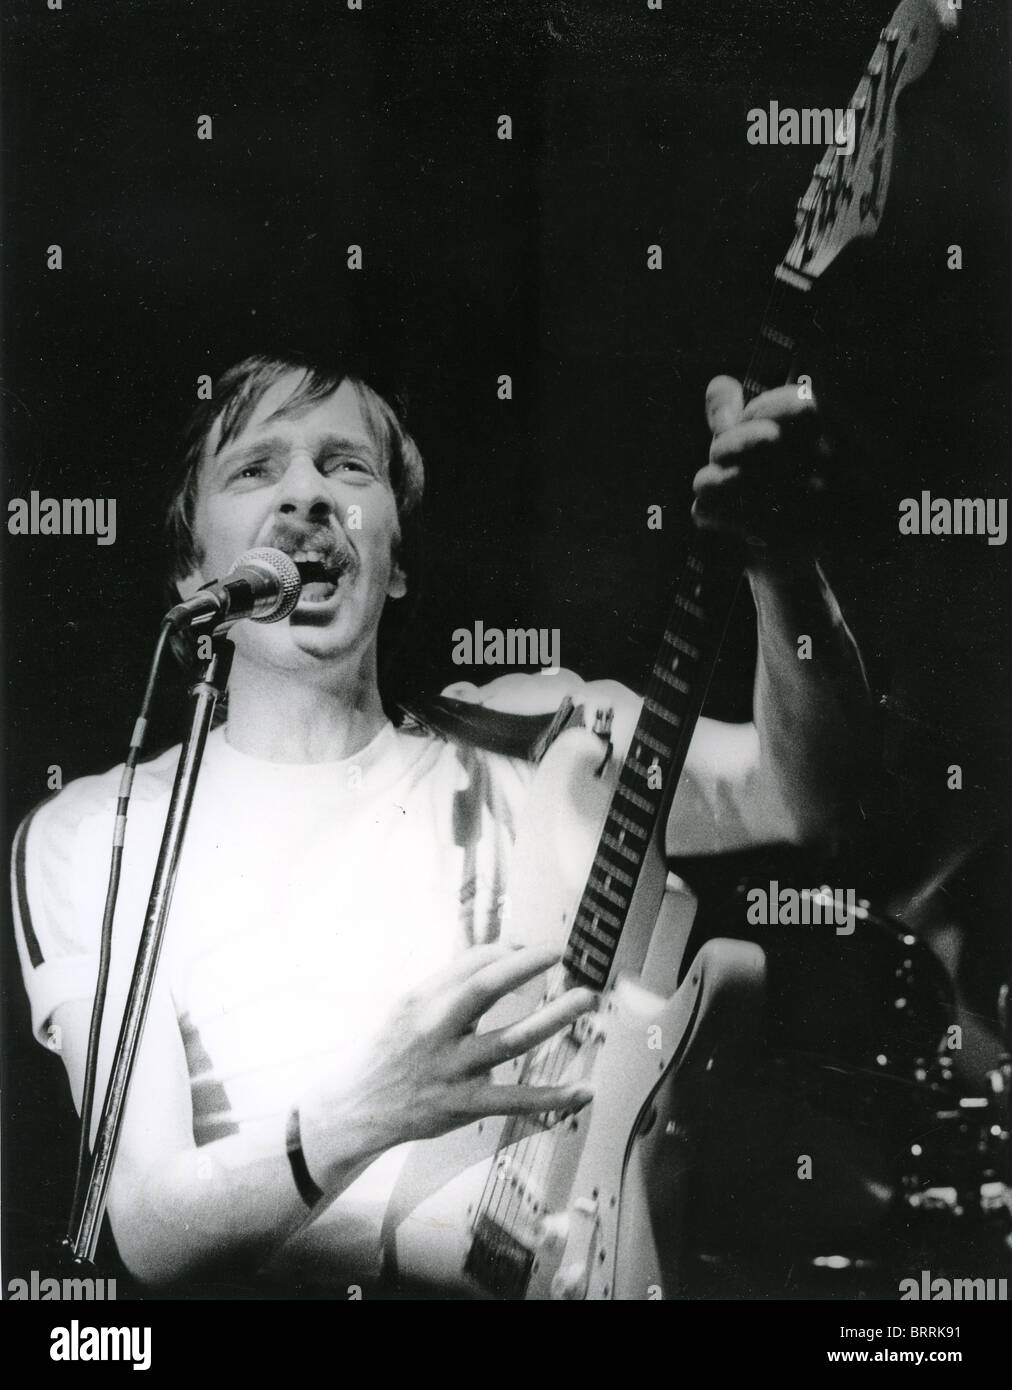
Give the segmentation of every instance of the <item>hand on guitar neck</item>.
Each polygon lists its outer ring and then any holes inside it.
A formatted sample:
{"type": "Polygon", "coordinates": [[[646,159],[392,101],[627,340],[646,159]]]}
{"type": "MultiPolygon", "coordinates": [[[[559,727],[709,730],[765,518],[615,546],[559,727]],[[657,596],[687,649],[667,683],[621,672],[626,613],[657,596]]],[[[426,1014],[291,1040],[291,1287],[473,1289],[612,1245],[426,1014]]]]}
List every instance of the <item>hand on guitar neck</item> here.
{"type": "Polygon", "coordinates": [[[711,380],[706,393],[706,418],[713,435],[708,463],[695,475],[693,517],[699,527],[738,536],[747,543],[749,563],[762,566],[797,553],[811,533],[815,504],[825,491],[832,454],[810,386],[787,385],[758,395],[745,405],[742,385],[727,375],[711,380]]]}
{"type": "Polygon", "coordinates": [[[836,459],[811,386],[788,385],[756,394],[746,405],[742,386],[730,376],[719,376],[706,389],[706,417],[713,435],[708,462],[694,478],[693,519],[699,528],[736,537],[745,543],[745,561],[758,619],[758,656],[754,695],[754,722],[759,736],[762,804],[781,809],[771,822],[783,838],[796,843],[838,841],[856,818],[856,797],[872,764],[874,741],[874,705],[859,649],[817,558],[816,541],[836,459]]]}

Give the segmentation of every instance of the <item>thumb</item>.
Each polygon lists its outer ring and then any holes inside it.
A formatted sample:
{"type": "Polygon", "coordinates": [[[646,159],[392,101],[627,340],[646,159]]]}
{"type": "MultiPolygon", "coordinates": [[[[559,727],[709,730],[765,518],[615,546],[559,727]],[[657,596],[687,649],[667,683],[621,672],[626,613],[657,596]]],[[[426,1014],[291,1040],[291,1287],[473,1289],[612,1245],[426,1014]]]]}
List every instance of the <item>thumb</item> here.
{"type": "Polygon", "coordinates": [[[743,392],[741,384],[730,376],[716,376],[709,384],[706,391],[706,414],[707,422],[712,434],[717,435],[731,427],[740,417],[743,407],[743,392]]]}

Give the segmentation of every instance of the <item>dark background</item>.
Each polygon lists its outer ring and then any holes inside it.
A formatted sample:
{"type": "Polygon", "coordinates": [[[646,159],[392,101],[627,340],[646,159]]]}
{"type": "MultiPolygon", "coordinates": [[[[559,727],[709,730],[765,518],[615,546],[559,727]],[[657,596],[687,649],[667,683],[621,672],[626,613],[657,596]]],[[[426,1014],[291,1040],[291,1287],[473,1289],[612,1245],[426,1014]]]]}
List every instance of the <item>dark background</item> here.
{"type": "MultiPolygon", "coordinates": [[[[707,455],[702,389],[716,371],[742,373],[817,150],[747,145],[750,106],[845,106],[891,8],[889,0],[668,2],[659,14],[632,0],[367,0],[360,14],[338,1],[67,0],[59,13],[34,0],[6,0],[3,19],[5,253],[3,287],[5,497],[117,497],[117,544],[102,548],[90,537],[3,537],[8,829],[46,792],[46,768],[59,763],[65,782],[122,760],[163,601],[161,514],[177,436],[195,400],[196,379],[260,348],[349,348],[373,364],[377,385],[396,392],[428,464],[425,569],[387,696],[434,690],[469,673],[450,665],[452,629],[474,623],[560,628],[563,665],[638,686],[652,654],[686,529],[690,479],[707,455]],[[663,531],[645,529],[650,503],[665,505],[663,531]],[[646,271],[646,247],[663,245],[663,271],[646,271]],[[346,270],[347,244],[363,246],[364,270],[346,270]],[[63,246],[64,270],[46,271],[46,247],[63,246]],[[496,399],[498,374],[512,374],[514,400],[496,399]],[[513,117],[512,142],[495,138],[499,114],[513,117]],[[213,116],[213,141],[195,138],[201,114],[213,116]]],[[[880,238],[826,276],[804,367],[853,441],[853,491],[837,497],[819,543],[864,649],[883,716],[883,779],[869,792],[862,863],[883,902],[902,902],[946,862],[959,859],[931,911],[965,932],[961,983],[972,1007],[987,1018],[1007,962],[1008,551],[976,538],[898,538],[897,501],[906,495],[1008,495],[1009,205],[1005,6],[971,0],[947,48],[905,107],[907,140],[880,238]],[[963,765],[964,791],[945,791],[948,764],[963,765]],[[963,271],[945,268],[950,243],[963,246],[963,271]]],[[[58,1063],[32,1043],[9,931],[4,930],[5,1270],[47,1268],[41,1249],[66,1218],[72,1114],[58,1063]]],[[[752,615],[742,607],[710,698],[712,714],[748,715],[752,615]]],[[[181,703],[175,686],[162,693],[153,745],[174,739],[181,703]]]]}

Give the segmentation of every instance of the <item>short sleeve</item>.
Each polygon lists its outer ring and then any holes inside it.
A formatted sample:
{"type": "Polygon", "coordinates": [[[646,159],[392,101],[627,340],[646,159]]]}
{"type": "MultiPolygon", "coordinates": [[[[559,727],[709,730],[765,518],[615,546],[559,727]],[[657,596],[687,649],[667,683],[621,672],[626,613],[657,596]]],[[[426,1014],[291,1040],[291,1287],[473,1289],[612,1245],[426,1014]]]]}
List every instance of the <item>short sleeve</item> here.
{"type": "Polygon", "coordinates": [[[41,804],[21,823],[14,841],[12,864],[13,920],[22,973],[31,1008],[33,1032],[45,1045],[49,1020],[59,1004],[93,996],[96,977],[102,913],[113,826],[115,778],[109,775],[73,783],[57,796],[41,804]]]}

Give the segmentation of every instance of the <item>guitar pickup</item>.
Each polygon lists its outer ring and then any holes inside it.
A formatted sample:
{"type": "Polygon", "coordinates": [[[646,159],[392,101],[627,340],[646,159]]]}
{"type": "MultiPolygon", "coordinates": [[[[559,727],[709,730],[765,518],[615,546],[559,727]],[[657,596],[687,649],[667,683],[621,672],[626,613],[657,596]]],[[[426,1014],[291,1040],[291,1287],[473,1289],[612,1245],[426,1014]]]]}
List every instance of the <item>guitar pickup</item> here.
{"type": "Polygon", "coordinates": [[[465,1262],[464,1271],[492,1292],[507,1300],[522,1299],[528,1285],[534,1262],[535,1254],[487,1214],[483,1212],[475,1228],[473,1240],[465,1262]]]}

